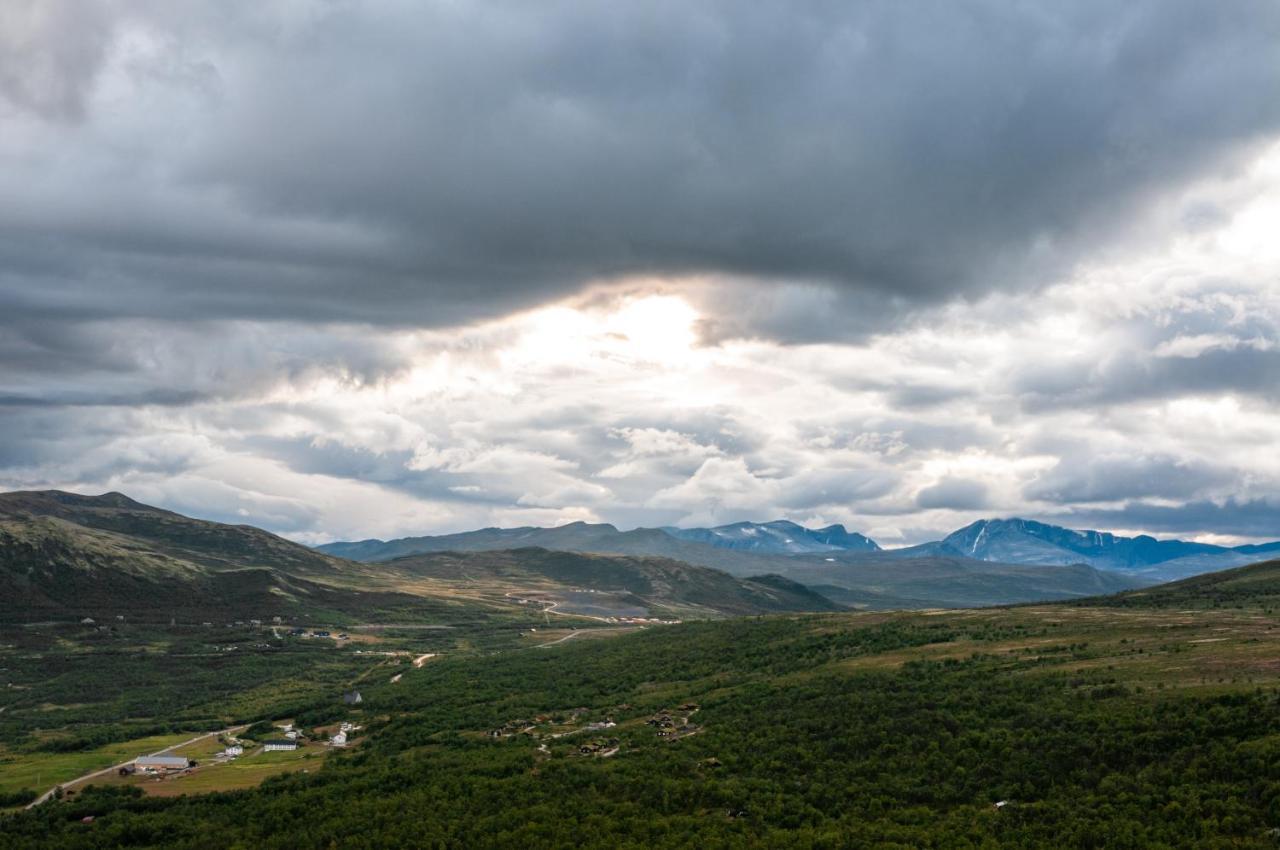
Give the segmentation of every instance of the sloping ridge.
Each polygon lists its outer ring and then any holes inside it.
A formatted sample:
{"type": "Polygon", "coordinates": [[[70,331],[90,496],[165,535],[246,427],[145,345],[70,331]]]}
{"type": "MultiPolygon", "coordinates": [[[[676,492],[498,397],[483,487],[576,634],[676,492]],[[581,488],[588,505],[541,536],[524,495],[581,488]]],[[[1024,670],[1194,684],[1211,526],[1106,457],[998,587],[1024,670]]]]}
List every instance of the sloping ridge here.
{"type": "Polygon", "coordinates": [[[0,528],[7,521],[60,520],[81,528],[128,538],[135,549],[142,543],[153,554],[213,569],[241,569],[247,567],[269,567],[317,577],[330,577],[343,573],[347,562],[249,525],[232,525],[192,518],[173,512],[139,503],[122,494],[114,492],[95,497],[57,491],[27,491],[0,494],[0,528]]]}
{"type": "Polygon", "coordinates": [[[1280,604],[1280,559],[1273,559],[1236,568],[1195,576],[1170,583],[1096,599],[1084,600],[1088,604],[1114,607],[1157,608],[1184,608],[1229,607],[1245,604],[1255,605],[1280,604]]]}
{"type": "Polygon", "coordinates": [[[1092,568],[1083,564],[1046,566],[1002,563],[933,555],[914,558],[893,557],[887,553],[848,554],[842,558],[795,557],[783,575],[811,587],[837,602],[857,607],[888,608],[974,607],[1035,601],[1067,600],[1132,589],[1149,583],[1140,578],[1092,568]]]}
{"type": "Polygon", "coordinates": [[[843,610],[842,606],[797,583],[776,575],[741,579],[718,570],[692,565],[668,558],[584,553],[530,547],[508,550],[426,553],[402,557],[382,564],[388,570],[464,584],[487,580],[513,583],[534,579],[546,580],[565,589],[580,588],[628,594],[649,608],[670,609],[690,606],[724,614],[843,610]]]}
{"type": "Polygon", "coordinates": [[[118,493],[93,496],[48,491],[0,494],[0,620],[21,621],[74,616],[123,616],[149,621],[199,621],[209,618],[258,618],[276,616],[326,616],[340,619],[345,613],[404,608],[430,602],[394,592],[362,592],[338,585],[360,579],[361,565],[327,556],[259,529],[197,520],[136,502],[118,493]]]}

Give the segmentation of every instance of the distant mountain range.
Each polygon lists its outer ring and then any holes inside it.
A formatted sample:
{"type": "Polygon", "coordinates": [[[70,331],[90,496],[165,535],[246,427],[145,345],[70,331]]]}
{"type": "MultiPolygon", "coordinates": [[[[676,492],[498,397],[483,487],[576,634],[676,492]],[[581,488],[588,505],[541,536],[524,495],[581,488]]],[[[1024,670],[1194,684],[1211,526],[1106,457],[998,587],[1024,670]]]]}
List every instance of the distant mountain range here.
{"type": "Polygon", "coordinates": [[[1161,540],[1145,535],[1130,538],[1092,530],[1074,530],[1029,520],[1015,518],[978,521],[949,535],[937,543],[905,550],[914,554],[939,554],[956,555],[990,561],[1045,565],[1088,564],[1097,568],[1143,575],[1160,582],[1243,565],[1261,560],[1271,554],[1280,554],[1280,542],[1231,548],[1173,539],[1161,540]]]}
{"type": "Polygon", "coordinates": [[[326,554],[368,562],[384,561],[410,554],[438,551],[478,551],[533,546],[562,551],[582,551],[670,557],[738,573],[758,571],[773,562],[769,559],[757,559],[749,556],[788,556],[805,554],[882,551],[873,540],[837,525],[812,530],[786,520],[763,523],[744,522],[712,528],[640,528],[623,532],[610,524],[577,522],[555,527],[489,528],[447,535],[402,538],[389,541],[372,539],[355,542],[336,542],[315,547],[326,554]]]}
{"type": "Polygon", "coordinates": [[[764,554],[806,554],[836,551],[879,551],[880,547],[871,539],[861,534],[848,532],[843,525],[834,525],[812,530],[789,521],[780,520],[764,523],[742,522],[710,528],[683,529],[665,526],[661,530],[678,539],[708,544],[720,548],[764,554]]]}
{"type": "Polygon", "coordinates": [[[458,534],[329,544],[318,548],[325,553],[370,562],[383,562],[423,553],[489,551],[531,546],[552,550],[669,558],[724,571],[743,578],[769,574],[799,582],[834,600],[850,606],[874,608],[958,607],[1077,598],[1153,584],[1151,579],[1096,569],[1086,564],[1038,565],[999,563],[948,551],[881,550],[871,539],[836,526],[812,531],[790,522],[780,521],[765,524],[743,523],[704,529],[637,529],[623,532],[611,525],[578,522],[552,528],[525,527],[510,529],[490,528],[458,534]]]}
{"type": "Polygon", "coordinates": [[[870,539],[837,526],[811,530],[790,522],[742,523],[703,529],[637,529],[623,532],[608,524],[575,523],[554,528],[485,529],[455,535],[339,543],[310,549],[254,527],[203,521],[142,504],[116,492],[96,497],[49,491],[0,494],[0,620],[116,614],[153,620],[280,616],[337,622],[386,617],[442,620],[507,615],[518,605],[554,606],[555,613],[591,616],[720,616],[771,612],[829,610],[839,605],[867,608],[961,607],[1079,598],[1149,586],[1159,581],[1260,560],[1280,544],[1234,548],[1069,530],[1021,519],[978,522],[931,544],[883,551],[870,539]]]}
{"type": "Polygon", "coordinates": [[[621,531],[609,524],[574,523],[552,528],[486,529],[458,534],[329,544],[318,547],[322,552],[363,561],[379,561],[410,554],[435,551],[471,551],[527,546],[570,551],[603,552],[669,557],[742,575],[764,573],[791,575],[802,566],[793,559],[824,555],[823,562],[871,565],[891,560],[956,559],[1022,566],[1084,566],[1125,575],[1137,583],[1150,584],[1247,564],[1280,553],[1280,542],[1231,548],[1178,540],[1158,540],[1149,536],[1127,537],[1091,530],[1079,531],[1034,521],[1014,518],[977,521],[937,541],[899,549],[885,550],[869,538],[836,525],[813,530],[785,520],[762,523],[744,522],[710,528],[662,528],[621,531]]]}

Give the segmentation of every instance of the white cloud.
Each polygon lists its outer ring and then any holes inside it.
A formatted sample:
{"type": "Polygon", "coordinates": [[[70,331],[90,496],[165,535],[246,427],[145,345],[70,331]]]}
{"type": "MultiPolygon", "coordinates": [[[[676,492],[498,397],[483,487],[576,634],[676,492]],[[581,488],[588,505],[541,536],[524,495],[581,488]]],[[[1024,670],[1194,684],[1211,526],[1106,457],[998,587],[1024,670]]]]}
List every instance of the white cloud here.
{"type": "MultiPolygon", "coordinates": [[[[488,322],[425,330],[249,321],[88,323],[86,351],[107,352],[85,367],[73,343],[33,323],[20,338],[1,334],[0,481],[7,487],[63,486],[86,491],[116,489],[190,513],[259,523],[304,540],[455,531],[478,526],[588,520],[630,525],[695,524],[786,516],[812,522],[840,522],[891,542],[914,542],[985,515],[1150,516],[1172,528],[1179,513],[1123,513],[1129,500],[1169,495],[1197,505],[1266,505],[1280,494],[1280,459],[1274,452],[1280,384],[1280,268],[1247,239],[1280,196],[1280,147],[1237,178],[1199,188],[1195,203],[1214,210],[1213,219],[1089,266],[1038,293],[994,296],[917,313],[870,336],[785,344],[748,331],[758,320],[727,301],[724,279],[639,280],[488,322]],[[736,321],[745,337],[722,333],[736,321]]],[[[782,294],[789,327],[829,320],[838,303],[810,289],[782,294]]],[[[1213,534],[1206,528],[1187,518],[1186,534],[1213,534]]],[[[1230,538],[1252,536],[1243,519],[1230,538]]],[[[1225,517],[1205,507],[1196,517],[1225,517]]]]}

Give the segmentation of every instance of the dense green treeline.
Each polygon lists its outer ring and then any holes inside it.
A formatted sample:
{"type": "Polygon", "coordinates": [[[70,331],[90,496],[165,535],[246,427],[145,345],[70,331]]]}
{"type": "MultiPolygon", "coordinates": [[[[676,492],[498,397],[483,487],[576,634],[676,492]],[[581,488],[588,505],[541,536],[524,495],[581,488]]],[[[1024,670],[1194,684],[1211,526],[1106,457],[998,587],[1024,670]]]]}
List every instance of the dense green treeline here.
{"type": "Polygon", "coordinates": [[[323,771],[271,779],[256,791],[164,800],[98,790],[0,822],[0,845],[6,848],[152,846],[185,848],[572,847],[1274,847],[1270,830],[1280,825],[1280,705],[1273,690],[1142,692],[1114,675],[1085,642],[1053,642],[1057,626],[923,617],[861,620],[815,617],[758,619],[692,624],[607,640],[433,662],[400,682],[369,685],[360,710],[341,709],[369,727],[361,747],[331,758],[323,771]],[[612,717],[621,751],[611,759],[577,755],[582,736],[488,738],[483,733],[510,720],[544,715],[567,722],[577,708],[577,723],[612,717]],[[879,655],[962,640],[985,642],[1034,640],[1044,649],[1036,654],[977,652],[958,658],[879,665],[879,655]],[[674,742],[662,740],[643,721],[656,710],[692,702],[697,732],[674,742]],[[1044,653],[1073,662],[1071,671],[1045,668],[1044,653]]]}

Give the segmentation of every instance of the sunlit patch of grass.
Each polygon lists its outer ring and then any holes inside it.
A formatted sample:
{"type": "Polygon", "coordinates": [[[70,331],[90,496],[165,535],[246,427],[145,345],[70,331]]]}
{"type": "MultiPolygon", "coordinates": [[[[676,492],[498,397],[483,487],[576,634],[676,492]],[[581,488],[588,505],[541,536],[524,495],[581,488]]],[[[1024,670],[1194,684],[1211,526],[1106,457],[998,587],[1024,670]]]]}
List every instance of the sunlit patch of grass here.
{"type": "Polygon", "coordinates": [[[191,737],[191,732],[140,738],[108,745],[83,752],[68,753],[34,752],[14,753],[0,748],[0,792],[11,792],[29,788],[42,792],[56,785],[72,780],[92,771],[105,768],[143,754],[149,754],[191,737]]]}

